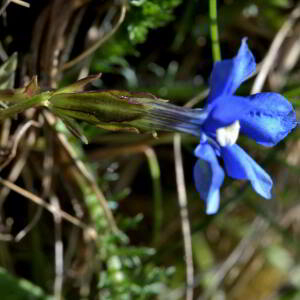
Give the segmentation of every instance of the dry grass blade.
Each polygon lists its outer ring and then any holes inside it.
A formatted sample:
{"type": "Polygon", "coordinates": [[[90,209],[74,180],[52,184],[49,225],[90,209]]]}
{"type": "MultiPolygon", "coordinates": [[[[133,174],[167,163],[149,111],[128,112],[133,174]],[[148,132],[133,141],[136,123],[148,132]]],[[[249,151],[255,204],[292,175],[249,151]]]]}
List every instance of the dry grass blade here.
{"type": "Polygon", "coordinates": [[[28,2],[20,0],[7,0],[2,6],[0,10],[0,17],[3,14],[10,3],[14,3],[21,6],[29,8],[30,6],[30,4],[28,2]]]}
{"type": "Polygon", "coordinates": [[[191,99],[186,103],[185,103],[184,107],[192,108],[193,107],[199,103],[200,102],[204,100],[209,94],[209,89],[206,89],[204,90],[191,99]]]}
{"type": "Polygon", "coordinates": [[[11,119],[7,119],[3,121],[1,130],[0,145],[2,147],[7,147],[10,135],[10,132],[12,123],[11,119]]]}
{"type": "Polygon", "coordinates": [[[252,87],[251,94],[259,93],[262,89],[265,81],[271,69],[274,65],[274,62],[276,58],[280,48],[286,37],[292,28],[296,21],[300,16],[300,5],[298,5],[292,12],[289,17],[276,35],[273,41],[267,54],[262,63],[260,71],[257,76],[252,87]]]}
{"type": "MultiPolygon", "coordinates": [[[[76,153],[73,151],[72,147],[69,143],[66,138],[62,133],[56,132],[56,137],[71,159],[73,164],[83,177],[95,194],[99,202],[103,209],[111,229],[114,233],[119,233],[119,229],[118,229],[112,213],[104,196],[102,192],[99,188],[94,177],[88,170],[85,165],[82,161],[77,159],[76,153]]],[[[49,112],[45,111],[44,114],[46,120],[48,124],[52,127],[56,124],[56,118],[49,112]]]]}
{"type": "Polygon", "coordinates": [[[86,230],[90,230],[91,236],[93,235],[95,236],[97,235],[94,229],[84,223],[80,220],[64,211],[59,209],[55,206],[44,201],[44,200],[30,192],[20,187],[9,181],[2,178],[0,178],[0,183],[5,186],[19,194],[30,200],[40,206],[41,206],[53,214],[57,214],[63,219],[69,222],[74,225],[86,230]]]}
{"type": "Polygon", "coordinates": [[[94,52],[104,43],[111,38],[118,29],[123,22],[125,18],[126,12],[126,4],[122,4],[121,10],[119,18],[112,30],[110,31],[99,40],[81,54],[72,60],[68,62],[63,65],[62,70],[65,70],[70,68],[78,63],[90,55],[94,52]]]}
{"type": "Polygon", "coordinates": [[[10,0],[10,2],[14,3],[21,6],[29,8],[30,7],[30,3],[26,2],[27,1],[17,0],[10,0]]]}
{"type": "Polygon", "coordinates": [[[27,121],[24,125],[21,125],[17,130],[13,138],[13,146],[11,151],[8,157],[5,161],[0,167],[0,171],[7,166],[16,155],[17,149],[20,141],[30,127],[34,126],[38,128],[41,126],[39,123],[33,120],[29,120],[31,121],[27,121]]]}
{"type": "Polygon", "coordinates": [[[186,300],[193,300],[194,271],[193,260],[192,245],[191,232],[188,213],[187,204],[187,198],[185,184],[183,167],[181,149],[181,139],[180,134],[174,134],[174,148],[175,168],[177,188],[179,206],[180,208],[181,223],[184,245],[185,256],[186,266],[186,281],[187,285],[186,296],[186,300]]]}
{"type": "MultiPolygon", "coordinates": [[[[8,181],[13,182],[15,182],[19,177],[23,170],[30,152],[31,147],[32,148],[36,141],[36,133],[35,131],[31,131],[28,135],[25,141],[24,146],[18,158],[14,162],[11,168],[7,177],[8,181]]],[[[2,213],[4,212],[3,207],[3,205],[6,199],[10,192],[10,188],[5,187],[0,190],[0,212],[2,213]]],[[[3,216],[1,216],[1,221],[2,220],[3,216]]],[[[7,158],[7,161],[9,161],[9,158],[7,158]]]]}
{"type": "Polygon", "coordinates": [[[256,249],[259,245],[261,239],[257,240],[258,235],[260,237],[267,231],[268,225],[265,220],[258,216],[253,222],[250,228],[249,232],[240,242],[237,246],[215,272],[211,280],[213,284],[207,289],[203,295],[198,298],[198,300],[205,300],[209,299],[218,288],[221,283],[230,270],[243,258],[244,261],[249,261],[254,254],[256,249]],[[254,244],[256,240],[258,243],[254,244]],[[249,246],[252,245],[252,247],[249,246]]]}
{"type": "MultiPolygon", "coordinates": [[[[64,270],[63,248],[62,233],[62,223],[61,216],[58,214],[54,214],[55,232],[55,270],[54,291],[55,299],[62,299],[63,278],[64,270]]],[[[50,199],[51,203],[56,209],[58,211],[60,210],[60,206],[59,201],[56,196],[51,196],[50,199]]]]}
{"type": "Polygon", "coordinates": [[[20,242],[33,228],[38,222],[39,221],[42,214],[43,208],[40,206],[39,206],[34,216],[30,222],[20,231],[18,233],[14,238],[15,243],[16,242],[20,242]]]}

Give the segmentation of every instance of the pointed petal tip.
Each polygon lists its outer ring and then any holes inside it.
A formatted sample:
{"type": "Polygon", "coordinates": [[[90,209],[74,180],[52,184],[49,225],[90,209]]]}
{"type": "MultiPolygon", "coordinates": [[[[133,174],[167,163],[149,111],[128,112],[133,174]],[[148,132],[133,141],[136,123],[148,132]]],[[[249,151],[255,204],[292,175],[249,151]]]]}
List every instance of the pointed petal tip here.
{"type": "Polygon", "coordinates": [[[255,71],[256,67],[256,63],[255,58],[248,46],[248,37],[244,37],[241,42],[241,45],[238,52],[237,57],[241,56],[243,60],[245,60],[248,64],[248,72],[249,72],[248,76],[249,76],[255,71]]]}
{"type": "Polygon", "coordinates": [[[195,182],[196,188],[199,193],[201,198],[205,201],[206,205],[206,214],[213,214],[217,212],[219,207],[220,199],[220,188],[224,180],[225,175],[223,170],[219,164],[216,155],[214,148],[210,144],[206,143],[198,146],[195,151],[196,156],[200,158],[195,164],[193,173],[195,182]]]}
{"type": "Polygon", "coordinates": [[[248,39],[248,37],[243,37],[242,39],[242,43],[247,43],[248,39]]]}
{"type": "Polygon", "coordinates": [[[236,56],[231,59],[226,59],[215,63],[212,72],[210,81],[210,85],[211,89],[208,98],[208,103],[213,102],[217,97],[227,95],[233,95],[238,88],[241,84],[243,82],[248,79],[250,75],[254,72],[256,68],[256,64],[255,59],[252,53],[247,44],[247,38],[243,38],[240,47],[236,56]]]}
{"type": "Polygon", "coordinates": [[[271,190],[272,191],[273,182],[271,178],[268,173],[257,164],[244,150],[237,145],[232,145],[234,146],[222,148],[222,156],[224,160],[226,170],[228,175],[233,178],[240,179],[245,179],[250,181],[253,188],[258,194],[267,199],[270,199],[272,196],[271,190]]]}
{"type": "Polygon", "coordinates": [[[205,212],[206,215],[211,215],[209,216],[217,214],[218,211],[217,210],[213,211],[209,211],[207,208],[205,212]]]}
{"type": "Polygon", "coordinates": [[[213,191],[215,192],[210,193],[209,197],[206,202],[206,214],[208,215],[212,215],[217,213],[219,209],[220,201],[220,191],[218,190],[213,191]]]}
{"type": "Polygon", "coordinates": [[[254,180],[252,180],[251,183],[254,190],[262,197],[267,200],[271,199],[272,197],[272,185],[273,185],[272,181],[265,185],[260,184],[262,183],[257,182],[254,180]]]}

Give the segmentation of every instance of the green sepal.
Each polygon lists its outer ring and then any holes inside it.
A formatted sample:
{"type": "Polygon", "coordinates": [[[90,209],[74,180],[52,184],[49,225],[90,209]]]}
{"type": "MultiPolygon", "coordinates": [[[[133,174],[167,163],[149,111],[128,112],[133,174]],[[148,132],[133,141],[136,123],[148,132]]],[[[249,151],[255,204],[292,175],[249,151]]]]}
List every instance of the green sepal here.
{"type": "Polygon", "coordinates": [[[81,128],[77,122],[73,119],[67,116],[62,114],[59,109],[53,109],[53,113],[60,118],[70,132],[76,137],[80,139],[82,143],[87,144],[88,144],[88,141],[81,128]]]}
{"type": "MultiPolygon", "coordinates": [[[[125,91],[107,90],[105,91],[82,92],[72,93],[54,94],[49,100],[48,108],[54,112],[59,112],[60,116],[66,116],[72,118],[81,120],[109,130],[124,130],[132,132],[139,132],[152,131],[154,130],[150,124],[145,119],[151,109],[151,105],[149,105],[155,98],[152,94],[132,93],[125,91]]],[[[162,101],[158,99],[155,101],[162,101]]]]}
{"type": "Polygon", "coordinates": [[[99,74],[93,75],[91,75],[79,80],[72,84],[65,87],[59,89],[54,92],[53,95],[65,93],[70,93],[79,92],[83,91],[84,87],[88,84],[100,78],[102,74],[100,72],[99,74]]]}

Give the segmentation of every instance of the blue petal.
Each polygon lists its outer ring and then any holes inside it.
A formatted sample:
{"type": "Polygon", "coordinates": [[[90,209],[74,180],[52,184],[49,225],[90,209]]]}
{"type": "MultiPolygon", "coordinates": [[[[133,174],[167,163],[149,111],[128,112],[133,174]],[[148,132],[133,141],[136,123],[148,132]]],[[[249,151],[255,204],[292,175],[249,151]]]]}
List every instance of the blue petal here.
{"type": "Polygon", "coordinates": [[[244,81],[255,71],[256,65],[253,55],[249,49],[246,42],[246,38],[244,38],[241,45],[239,50],[237,56],[232,59],[223,60],[215,63],[211,76],[210,85],[211,90],[208,99],[208,103],[213,101],[217,97],[225,95],[230,95],[234,94],[237,89],[241,84],[244,81]]]}
{"type": "Polygon", "coordinates": [[[258,93],[248,98],[253,107],[248,113],[240,118],[241,132],[253,139],[258,143],[267,146],[274,146],[286,136],[297,125],[296,114],[291,104],[282,96],[276,93],[258,93]]]}
{"type": "Polygon", "coordinates": [[[224,180],[224,171],[220,166],[217,159],[215,152],[212,146],[208,143],[204,143],[199,145],[195,150],[195,155],[200,158],[197,162],[194,167],[194,179],[197,190],[200,194],[201,198],[205,201],[206,205],[206,214],[213,214],[217,212],[219,208],[220,196],[220,187],[224,180]]]}
{"type": "Polygon", "coordinates": [[[244,150],[237,145],[233,145],[233,146],[221,148],[221,153],[224,160],[226,170],[228,175],[234,178],[239,179],[248,179],[251,183],[254,190],[264,198],[268,199],[272,198],[271,191],[273,183],[271,178],[244,150]]]}
{"type": "Polygon", "coordinates": [[[246,116],[252,109],[253,111],[253,106],[249,100],[245,97],[233,96],[224,96],[216,99],[211,103],[207,105],[205,109],[207,110],[209,114],[206,120],[203,125],[204,131],[212,133],[215,133],[216,129],[218,128],[227,126],[238,120],[243,116],[246,116]]]}

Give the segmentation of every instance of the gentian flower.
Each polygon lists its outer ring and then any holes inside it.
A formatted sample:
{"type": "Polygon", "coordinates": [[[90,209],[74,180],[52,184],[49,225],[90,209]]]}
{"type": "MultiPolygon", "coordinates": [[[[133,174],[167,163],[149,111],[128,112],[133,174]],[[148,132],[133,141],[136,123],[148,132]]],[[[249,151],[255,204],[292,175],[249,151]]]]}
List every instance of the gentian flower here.
{"type": "Polygon", "coordinates": [[[274,146],[286,136],[297,125],[296,114],[292,106],[284,97],[277,93],[260,93],[246,97],[242,97],[233,95],[242,82],[246,80],[255,70],[256,66],[254,57],[248,47],[245,39],[243,39],[240,48],[236,57],[215,63],[211,76],[210,85],[210,92],[206,105],[203,110],[207,115],[201,126],[201,133],[200,142],[193,153],[199,158],[194,167],[194,179],[198,192],[206,204],[206,214],[213,214],[218,211],[220,199],[220,188],[224,180],[224,171],[218,161],[222,157],[227,175],[233,178],[249,180],[253,188],[258,194],[267,199],[271,199],[272,179],[245,151],[236,144],[240,132],[266,147],[274,146]]]}
{"type": "Polygon", "coordinates": [[[108,90],[81,92],[82,86],[99,77],[96,76],[88,77],[68,87],[54,91],[49,99],[45,104],[50,110],[63,119],[76,135],[81,137],[81,133],[71,121],[77,119],[111,130],[128,130],[134,132],[153,132],[157,130],[180,131],[200,137],[200,142],[195,151],[195,155],[199,158],[194,168],[194,179],[198,192],[206,204],[206,210],[208,214],[216,213],[219,207],[220,197],[220,188],[224,180],[225,174],[219,163],[220,158],[224,161],[224,167],[228,176],[237,179],[245,179],[250,181],[253,188],[258,194],[267,199],[271,198],[272,180],[268,174],[242,149],[236,143],[240,132],[253,139],[259,144],[268,147],[274,146],[284,138],[291,130],[297,126],[296,114],[291,104],[282,96],[276,93],[260,93],[246,97],[234,96],[235,92],[242,82],[246,80],[255,70],[256,66],[254,57],[248,47],[244,38],[236,57],[218,62],[214,66],[211,76],[210,91],[206,106],[202,109],[194,109],[177,106],[147,93],[133,93],[125,91],[108,90]]]}

